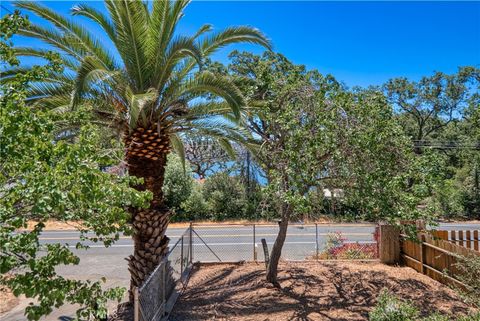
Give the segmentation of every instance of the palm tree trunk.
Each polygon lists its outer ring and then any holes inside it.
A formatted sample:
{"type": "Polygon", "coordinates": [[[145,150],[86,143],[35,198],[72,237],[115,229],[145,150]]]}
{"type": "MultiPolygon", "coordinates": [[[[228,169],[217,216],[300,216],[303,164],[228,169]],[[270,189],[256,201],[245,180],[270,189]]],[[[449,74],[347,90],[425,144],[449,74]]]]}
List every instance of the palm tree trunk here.
{"type": "Polygon", "coordinates": [[[126,159],[129,175],[144,179],[143,183],[134,187],[141,191],[149,190],[153,195],[149,209],[130,208],[133,229],[134,253],[127,258],[128,266],[131,276],[129,298],[133,303],[133,287],[140,287],[149,275],[168,252],[169,239],[165,234],[168,225],[171,212],[165,204],[162,190],[166,163],[169,150],[169,140],[167,135],[159,135],[154,124],[150,129],[138,128],[133,132],[125,134],[126,159]]]}

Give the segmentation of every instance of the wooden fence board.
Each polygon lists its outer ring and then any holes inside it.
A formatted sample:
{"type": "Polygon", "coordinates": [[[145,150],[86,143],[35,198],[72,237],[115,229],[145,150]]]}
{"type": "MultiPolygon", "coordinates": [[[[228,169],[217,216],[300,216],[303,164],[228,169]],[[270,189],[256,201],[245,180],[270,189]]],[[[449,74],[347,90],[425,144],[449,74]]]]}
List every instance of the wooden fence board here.
{"type": "Polygon", "coordinates": [[[474,240],[475,240],[474,243],[474,250],[479,251],[479,242],[480,244],[479,235],[479,231],[477,230],[473,232],[474,240]]]}
{"type": "Polygon", "coordinates": [[[453,243],[476,251],[480,251],[480,247],[479,230],[456,231],[454,230],[450,231],[442,230],[435,230],[430,233],[436,238],[452,242],[453,243]]]}
{"type": "Polygon", "coordinates": [[[466,256],[476,255],[480,256],[480,252],[478,252],[478,238],[479,230],[474,231],[459,232],[457,237],[455,231],[433,231],[430,233],[420,233],[419,238],[422,242],[407,240],[402,238],[400,243],[402,260],[405,265],[413,268],[419,272],[429,276],[433,279],[445,284],[464,287],[457,278],[460,272],[456,266],[457,264],[459,255],[466,256]],[[470,248],[473,243],[474,249],[470,248]],[[450,233],[450,241],[448,238],[450,233]]]}
{"type": "Polygon", "coordinates": [[[469,230],[467,231],[466,232],[466,248],[471,249],[471,231],[469,230]]]}

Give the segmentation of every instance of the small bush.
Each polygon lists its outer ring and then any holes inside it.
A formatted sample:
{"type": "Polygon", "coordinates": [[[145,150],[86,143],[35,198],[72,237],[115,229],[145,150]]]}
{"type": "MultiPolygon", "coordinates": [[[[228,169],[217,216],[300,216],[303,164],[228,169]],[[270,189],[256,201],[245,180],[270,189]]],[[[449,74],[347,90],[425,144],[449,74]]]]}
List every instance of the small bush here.
{"type": "Polygon", "coordinates": [[[451,320],[448,316],[442,315],[438,313],[434,313],[434,314],[420,320],[423,321],[451,321],[451,320]]]}
{"type": "Polygon", "coordinates": [[[418,319],[419,312],[415,306],[409,302],[406,302],[401,300],[386,290],[382,290],[378,299],[377,305],[374,308],[370,313],[369,321],[417,321],[418,319]]]}
{"type": "Polygon", "coordinates": [[[455,265],[457,272],[455,276],[458,280],[469,287],[466,289],[460,289],[458,290],[468,303],[480,308],[480,256],[473,255],[469,256],[461,256],[457,261],[455,265]]]}
{"type": "Polygon", "coordinates": [[[411,302],[402,300],[397,297],[384,288],[378,297],[378,301],[374,309],[370,312],[369,321],[480,321],[480,311],[473,314],[459,316],[453,319],[448,316],[440,314],[438,312],[424,318],[419,317],[420,312],[411,302]]]}
{"type": "Polygon", "coordinates": [[[201,183],[194,182],[191,192],[188,198],[183,202],[182,202],[180,207],[182,211],[176,215],[176,220],[179,221],[200,220],[204,220],[209,218],[209,210],[208,205],[203,196],[201,183]]]}
{"type": "Polygon", "coordinates": [[[180,157],[172,153],[168,156],[168,162],[165,171],[165,175],[163,188],[166,204],[171,208],[175,210],[180,209],[181,203],[187,200],[192,190],[193,180],[189,165],[187,164],[184,170],[180,157]]]}
{"type": "Polygon", "coordinates": [[[231,218],[244,218],[247,204],[245,187],[241,183],[238,177],[229,176],[227,173],[218,173],[206,179],[203,188],[203,195],[208,205],[209,211],[209,215],[208,219],[217,220],[215,221],[231,218]]]}

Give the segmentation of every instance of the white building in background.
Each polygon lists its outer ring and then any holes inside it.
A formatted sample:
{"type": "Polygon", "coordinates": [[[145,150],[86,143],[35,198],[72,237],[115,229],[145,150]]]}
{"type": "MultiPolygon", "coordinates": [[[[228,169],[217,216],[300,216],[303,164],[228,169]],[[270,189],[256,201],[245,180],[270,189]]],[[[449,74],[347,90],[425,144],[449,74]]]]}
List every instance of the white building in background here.
{"type": "Polygon", "coordinates": [[[325,198],[332,198],[332,190],[333,192],[333,197],[336,198],[343,198],[344,196],[344,190],[342,189],[332,189],[334,190],[327,189],[323,189],[323,194],[325,198]]]}

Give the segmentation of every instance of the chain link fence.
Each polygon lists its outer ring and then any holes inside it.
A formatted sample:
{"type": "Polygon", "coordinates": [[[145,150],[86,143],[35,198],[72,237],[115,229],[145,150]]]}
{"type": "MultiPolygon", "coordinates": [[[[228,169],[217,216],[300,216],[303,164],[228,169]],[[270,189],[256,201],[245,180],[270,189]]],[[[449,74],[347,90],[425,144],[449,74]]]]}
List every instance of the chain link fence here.
{"type": "MultiPolygon", "coordinates": [[[[163,259],[141,287],[135,291],[135,304],[134,309],[135,321],[152,321],[165,320],[179,295],[185,287],[194,262],[220,262],[265,261],[264,252],[261,246],[263,238],[270,252],[279,230],[278,224],[239,224],[219,225],[191,224],[170,249],[167,256],[163,259]]],[[[333,259],[360,260],[378,259],[377,226],[370,224],[290,224],[287,231],[287,236],[283,247],[281,259],[290,261],[309,260],[329,260],[333,259]]]]}
{"type": "Polygon", "coordinates": [[[159,264],[147,279],[142,286],[135,291],[134,296],[134,321],[157,321],[165,318],[173,306],[178,296],[186,285],[193,262],[192,251],[193,250],[192,243],[193,240],[192,235],[193,231],[191,225],[179,238],[177,242],[171,247],[167,255],[159,264]]]}
{"type": "MultiPolygon", "coordinates": [[[[282,260],[294,261],[332,259],[378,259],[377,227],[373,224],[318,224],[289,224],[286,239],[282,251],[282,260]]],[[[204,262],[223,262],[264,261],[264,253],[261,240],[264,238],[270,252],[279,231],[278,224],[247,224],[213,225],[193,224],[194,236],[193,244],[195,252],[195,261],[204,262]]]]}

